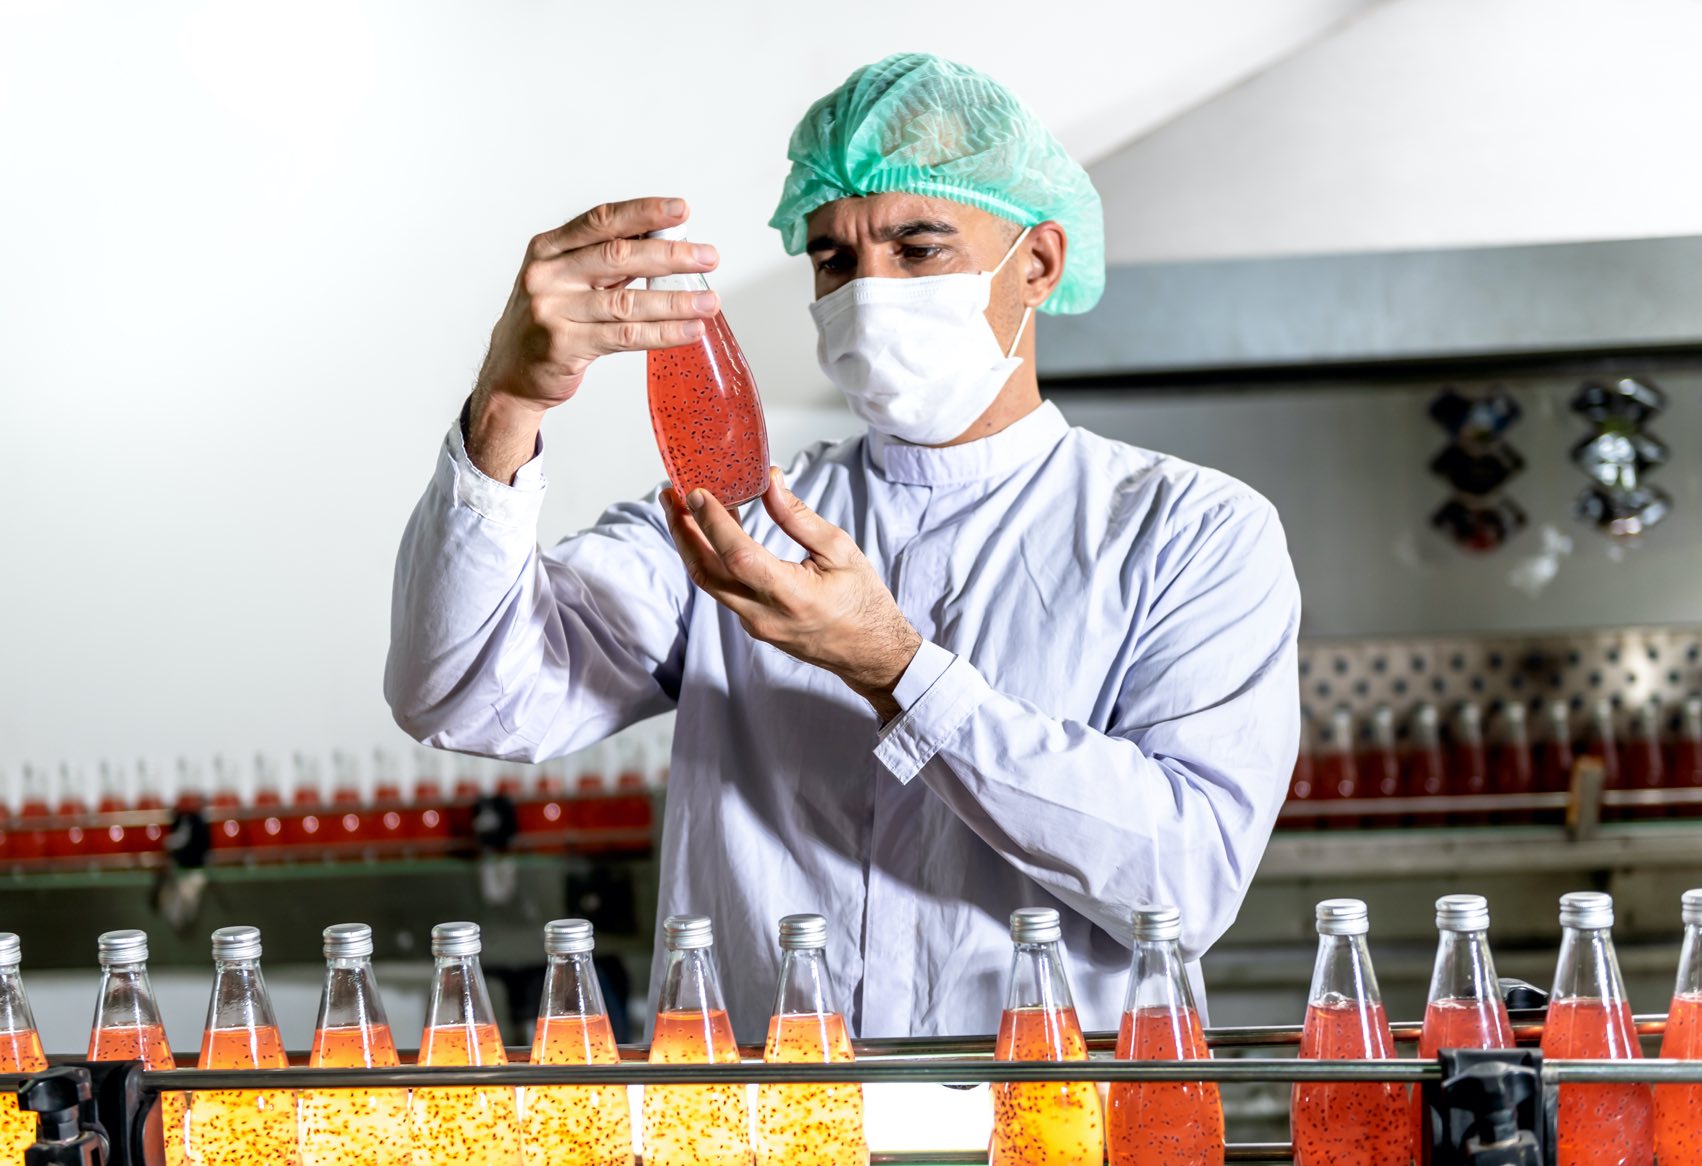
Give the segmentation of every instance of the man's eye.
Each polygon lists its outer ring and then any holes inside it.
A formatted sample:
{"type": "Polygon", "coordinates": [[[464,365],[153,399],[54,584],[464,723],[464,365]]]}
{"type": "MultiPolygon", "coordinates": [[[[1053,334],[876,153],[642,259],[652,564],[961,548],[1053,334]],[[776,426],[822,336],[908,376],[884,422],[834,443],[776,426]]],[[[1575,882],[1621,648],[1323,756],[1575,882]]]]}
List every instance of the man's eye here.
{"type": "Polygon", "coordinates": [[[840,253],[833,253],[818,261],[816,265],[816,271],[826,273],[842,273],[850,269],[852,265],[850,257],[840,253]]]}
{"type": "Polygon", "coordinates": [[[940,246],[920,245],[910,245],[903,249],[904,258],[913,261],[923,261],[938,257],[943,250],[940,246]]]}

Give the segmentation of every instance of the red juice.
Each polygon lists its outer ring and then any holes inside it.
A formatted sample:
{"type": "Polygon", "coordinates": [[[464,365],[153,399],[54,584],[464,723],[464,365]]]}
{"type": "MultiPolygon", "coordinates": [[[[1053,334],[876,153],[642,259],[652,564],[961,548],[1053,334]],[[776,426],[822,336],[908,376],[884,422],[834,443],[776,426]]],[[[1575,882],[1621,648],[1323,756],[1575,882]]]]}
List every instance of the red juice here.
{"type": "MultiPolygon", "coordinates": [[[[1412,1152],[1408,1091],[1405,1085],[1375,1082],[1302,1082],[1291,1089],[1291,1124],[1295,1166],[1408,1166],[1412,1152]]],[[[1383,1006],[1343,1002],[1308,1006],[1299,1056],[1311,1059],[1393,1058],[1393,1040],[1383,1006]]]]}
{"type": "Polygon", "coordinates": [[[705,335],[692,343],[648,353],[648,397],[653,428],[668,477],[682,500],[692,489],[703,488],[728,507],[757,498],[767,488],[769,463],[766,428],[753,376],[722,314],[705,323],[705,335]]]}
{"type": "MultiPolygon", "coordinates": [[[[105,1027],[92,1030],[87,1057],[94,1061],[117,1061],[140,1060],[150,1069],[173,1069],[177,1067],[162,1026],[140,1025],[129,1027],[105,1027]]],[[[184,1127],[189,1095],[181,1093],[161,1093],[160,1098],[161,1129],[167,1166],[176,1166],[185,1160],[184,1127]]]]}
{"type": "MultiPolygon", "coordinates": [[[[1442,1049],[1510,1049],[1514,1047],[1514,1039],[1505,1009],[1492,1000],[1445,999],[1431,1002],[1427,1007],[1418,1047],[1419,1060],[1433,1060],[1442,1049]]],[[[1423,1104],[1420,1089],[1412,1090],[1413,1124],[1413,1144],[1415,1156],[1422,1154],[1423,1146],[1421,1131],[1423,1104]]]]}
{"type": "MultiPolygon", "coordinates": [[[[1559,1166],[1648,1166],[1652,1157],[1652,1098],[1648,1084],[1572,1084],[1559,1086],[1558,1138],[1559,1166]]],[[[1622,1000],[1610,1004],[1599,999],[1580,998],[1560,1000],[1549,1005],[1541,1046],[1544,1058],[1634,1060],[1642,1056],[1628,1003],[1622,1000]]]]}
{"type": "MultiPolygon", "coordinates": [[[[1106,1122],[1110,1166],[1218,1166],[1224,1161],[1224,1119],[1216,1082],[1117,1082],[1110,1085],[1106,1122]]],[[[1143,1008],[1123,1014],[1115,1053],[1118,1060],[1164,1060],[1207,1059],[1209,1054],[1197,1012],[1188,1009],[1180,1015],[1167,1008],[1143,1008]]]]}
{"type": "MultiPolygon", "coordinates": [[[[1291,804],[1312,802],[1318,799],[1319,793],[1312,756],[1306,749],[1302,748],[1296,758],[1287,800],[1291,804]]],[[[1318,826],[1318,819],[1310,816],[1294,816],[1284,815],[1279,820],[1278,825],[1296,829],[1310,829],[1318,826]]]]}
{"type": "MultiPolygon", "coordinates": [[[[1654,1086],[1655,1124],[1655,1154],[1662,1166],[1702,1166],[1702,1085],[1660,1084],[1654,1086]]],[[[1660,1053],[1663,1058],[1693,1061],[1702,1060],[1702,994],[1683,993],[1673,996],[1660,1053]]]]}

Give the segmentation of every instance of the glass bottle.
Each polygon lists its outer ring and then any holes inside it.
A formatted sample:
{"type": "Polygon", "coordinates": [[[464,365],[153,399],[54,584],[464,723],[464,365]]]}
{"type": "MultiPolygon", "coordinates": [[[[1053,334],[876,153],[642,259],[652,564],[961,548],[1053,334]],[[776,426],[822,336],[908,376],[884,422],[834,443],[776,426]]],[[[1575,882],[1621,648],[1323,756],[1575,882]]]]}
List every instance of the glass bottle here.
{"type": "Polygon", "coordinates": [[[48,852],[50,857],[65,860],[82,859],[87,857],[85,846],[85,830],[89,809],[83,771],[67,763],[62,763],[59,770],[59,799],[55,813],[61,822],[48,834],[48,852]]]}
{"type": "MultiPolygon", "coordinates": [[[[1575,754],[1571,733],[1570,712],[1565,700],[1555,699],[1545,707],[1543,716],[1544,726],[1543,736],[1536,748],[1537,786],[1542,792],[1571,793],[1575,754]]],[[[1538,820],[1547,823],[1558,823],[1565,818],[1565,810],[1543,810],[1536,815],[1538,820]]]]}
{"type": "MultiPolygon", "coordinates": [[[[764,1047],[765,1063],[840,1063],[855,1060],[843,1015],[832,1006],[825,954],[827,935],[826,921],[819,913],[783,916],[778,925],[782,958],[776,998],[764,1047]]],[[[864,1096],[859,1084],[760,1085],[756,1092],[755,1156],[758,1166],[866,1166],[870,1158],[864,1130],[864,1096]]]]}
{"type": "MultiPolygon", "coordinates": [[[[262,951],[260,931],[253,926],[229,926],[212,932],[215,978],[197,1067],[234,1070],[286,1068],[287,1060],[259,963],[262,951]]],[[[187,1125],[187,1158],[200,1166],[252,1166],[254,1162],[298,1163],[294,1097],[285,1090],[202,1090],[191,1094],[187,1125]]]]}
{"type": "Polygon", "coordinates": [[[359,764],[354,756],[337,750],[332,756],[333,777],[332,808],[324,824],[329,841],[340,844],[336,852],[339,857],[352,858],[362,854],[361,844],[370,842],[372,835],[361,785],[359,764]]]}
{"type": "MultiPolygon", "coordinates": [[[[1489,792],[1488,760],[1483,731],[1481,707],[1474,701],[1464,701],[1457,707],[1454,725],[1454,738],[1449,755],[1449,791],[1452,795],[1464,797],[1480,796],[1489,792]]],[[[1490,816],[1480,810],[1463,810],[1450,816],[1450,821],[1459,824],[1477,824],[1487,822],[1490,816]]]]}
{"type": "MultiPolygon", "coordinates": [[[[1491,790],[1497,794],[1526,796],[1537,789],[1527,723],[1527,709],[1517,700],[1509,702],[1503,707],[1498,721],[1499,733],[1491,752],[1491,790]]],[[[1532,817],[1530,810],[1510,810],[1502,813],[1503,820],[1515,822],[1529,821],[1532,817]]]]}
{"type": "Polygon", "coordinates": [[[124,854],[130,847],[131,843],[124,825],[107,821],[105,815],[121,813],[130,809],[122,767],[104,758],[97,767],[96,812],[103,817],[91,825],[85,839],[90,853],[106,855],[124,854]]]}
{"type": "MultiPolygon", "coordinates": [[[[322,933],[326,970],[309,1062],[310,1067],[345,1068],[393,1068],[400,1063],[372,969],[372,928],[362,923],[344,923],[326,927],[322,933]]],[[[306,1089],[297,1095],[297,1121],[302,1166],[409,1166],[411,1160],[406,1089],[306,1089]]]]}
{"type": "Polygon", "coordinates": [[[416,772],[410,806],[405,817],[408,836],[414,841],[413,852],[435,857],[439,855],[449,835],[449,820],[445,788],[439,775],[442,755],[438,751],[423,747],[415,752],[416,772]]]}
{"type": "Polygon", "coordinates": [[[213,782],[212,791],[208,800],[208,823],[213,847],[227,850],[241,848],[247,845],[246,826],[241,814],[243,799],[239,775],[234,764],[222,755],[215,755],[212,761],[213,782]]]}
{"type": "MultiPolygon", "coordinates": [[[[701,322],[705,331],[698,339],[676,347],[650,351],[647,357],[649,406],[654,433],[666,470],[682,504],[692,489],[703,488],[728,507],[757,498],[767,488],[769,464],[766,427],[754,377],[722,313],[701,322]]],[[[677,293],[707,293],[710,287],[702,274],[682,273],[648,278],[648,289],[677,293]]],[[[652,238],[683,241],[687,231],[684,224],[650,233],[652,238]]]]}
{"type": "MultiPolygon", "coordinates": [[[[1440,740],[1440,719],[1436,706],[1424,701],[1414,711],[1411,724],[1411,746],[1408,753],[1405,786],[1409,796],[1417,798],[1440,798],[1449,792],[1446,763],[1440,740]]],[[[1422,813],[1414,814],[1411,820],[1416,825],[1436,825],[1444,823],[1448,818],[1444,813],[1422,813]]]]}
{"type": "MultiPolygon", "coordinates": [[[[1613,906],[1611,896],[1596,891],[1564,894],[1560,899],[1561,947],[1542,1040],[1544,1058],[1635,1059],[1642,1056],[1612,940],[1613,906]]],[[[1558,1166],[1647,1166],[1652,1156],[1652,1105],[1650,1087],[1645,1084],[1569,1084],[1558,1087],[1558,1166]]]]}
{"type": "Polygon", "coordinates": [[[380,748],[374,750],[373,763],[374,783],[372,805],[368,827],[374,841],[383,854],[393,856],[401,852],[410,832],[407,820],[398,760],[390,751],[380,748]]]}
{"type": "MultiPolygon", "coordinates": [[[[1681,901],[1681,917],[1685,930],[1679,968],[1660,1053],[1663,1058],[1693,1061],[1702,1060],[1702,888],[1685,891],[1681,901]]],[[[1654,1086],[1656,1159],[1664,1166],[1702,1166],[1702,1085],[1658,1084],[1654,1086]]]]}
{"type": "MultiPolygon", "coordinates": [[[[1499,987],[1487,939],[1489,920],[1487,900],[1481,895],[1459,894],[1440,897],[1435,904],[1439,940],[1418,1049],[1419,1059],[1434,1059],[1442,1049],[1508,1049],[1514,1045],[1509,1017],[1499,987]]],[[[1421,1091],[1413,1090],[1415,1156],[1427,1162],[1425,1139],[1420,1135],[1423,1110],[1421,1091]]]]}
{"type": "MultiPolygon", "coordinates": [[[[27,1073],[46,1069],[47,1062],[20,976],[21,940],[16,934],[0,931],[0,1073],[27,1073]]],[[[25,1150],[36,1141],[37,1123],[36,1114],[19,1110],[15,1091],[0,1091],[0,1161],[15,1163],[23,1161],[25,1150]]]]}
{"type": "MultiPolygon", "coordinates": [[[[120,930],[103,933],[97,939],[97,955],[103,975],[88,1046],[88,1059],[95,1061],[141,1060],[149,1069],[176,1069],[147,970],[148,936],[141,930],[120,930]]],[[[184,1093],[163,1093],[160,1098],[159,1114],[165,1161],[173,1166],[185,1160],[184,1131],[187,1097],[184,1093]]]]}
{"type": "MultiPolygon", "coordinates": [[[[1172,906],[1137,907],[1133,915],[1133,944],[1129,984],[1115,1052],[1119,1060],[1192,1060],[1210,1057],[1179,949],[1180,911],[1172,906]]],[[[1219,1166],[1224,1160],[1224,1118],[1216,1082],[1116,1082],[1110,1086],[1106,1119],[1110,1166],[1219,1166]]]]}
{"type": "MultiPolygon", "coordinates": [[[[1394,1057],[1394,1043],[1367,948],[1368,908],[1357,899],[1330,899],[1316,904],[1316,928],[1320,937],[1299,1056],[1317,1059],[1380,1059],[1394,1057]]],[[[1291,1089],[1291,1124],[1295,1163],[1299,1166],[1408,1166],[1412,1154],[1408,1089],[1402,1085],[1379,1082],[1300,1082],[1291,1089]]]]}
{"type": "MultiPolygon", "coordinates": [[[[1321,752],[1316,762],[1320,798],[1328,801],[1354,799],[1360,795],[1360,787],[1353,741],[1353,725],[1351,709],[1339,707],[1332,712],[1321,752]]],[[[1321,824],[1328,828],[1351,828],[1360,824],[1357,818],[1330,815],[1322,818],[1321,824]]]]}
{"type": "Polygon", "coordinates": [[[1315,802],[1321,795],[1311,743],[1311,720],[1303,711],[1299,726],[1299,741],[1284,813],[1279,817],[1278,827],[1293,829],[1315,829],[1320,821],[1316,816],[1287,813],[1294,807],[1315,802]]]}
{"type": "MultiPolygon", "coordinates": [[[[433,928],[431,945],[435,963],[434,982],[417,1062],[422,1065],[479,1066],[506,1064],[506,1055],[478,957],[482,946],[478,924],[467,922],[440,923],[433,928]]],[[[520,1154],[517,1100],[513,1087],[415,1088],[409,1105],[415,1166],[515,1166],[520,1154]]]]}
{"type": "MultiPolygon", "coordinates": [[[[1623,788],[1623,774],[1614,721],[1614,709],[1610,700],[1602,697],[1592,707],[1581,755],[1599,761],[1603,767],[1602,790],[1617,790],[1623,788]]],[[[1602,815],[1604,820],[1626,818],[1625,808],[1603,806],[1602,815]]]]}
{"type": "MultiPolygon", "coordinates": [[[[1631,790],[1661,789],[1666,783],[1665,765],[1660,737],[1661,706],[1658,699],[1652,698],[1634,711],[1622,763],[1624,788],[1631,790]]],[[[1661,817],[1668,811],[1662,806],[1638,806],[1629,808],[1628,817],[1642,818],[1661,817]]]]}
{"type": "MultiPolygon", "coordinates": [[[[1382,799],[1391,799],[1404,795],[1401,767],[1397,744],[1394,711],[1388,704],[1380,704],[1371,712],[1369,744],[1358,764],[1362,795],[1382,799]]],[[[1395,814],[1378,814],[1368,818],[1366,824],[1377,827],[1391,827],[1400,825],[1400,816],[1395,814]]]]}
{"type": "MultiPolygon", "coordinates": [[[[719,986],[712,953],[712,924],[707,916],[675,915],[663,922],[667,961],[649,1057],[651,1063],[738,1063],[740,1058],[719,986]]],[[[693,1162],[711,1166],[746,1166],[751,1160],[746,1091],[742,1084],[702,1086],[649,1086],[644,1089],[642,1112],[645,1166],[684,1166],[693,1162]]]]}
{"type": "Polygon", "coordinates": [[[293,757],[294,777],[290,812],[284,816],[281,842],[296,853],[291,857],[307,857],[317,850],[328,834],[324,827],[325,807],[320,773],[317,760],[299,750],[293,757]]]}
{"type": "Polygon", "coordinates": [[[134,806],[136,810],[149,812],[153,817],[140,828],[142,836],[136,847],[143,854],[155,854],[160,850],[169,822],[169,815],[165,813],[164,780],[157,768],[144,757],[136,763],[136,788],[134,806]]]}
{"type": "MultiPolygon", "coordinates": [[[[619,1055],[593,963],[594,935],[590,921],[564,918],[545,925],[544,942],[547,963],[540,1014],[537,1019],[530,1058],[533,1064],[618,1065],[619,1055]]],[[[633,1152],[628,1096],[625,1086],[533,1086],[520,1090],[521,1139],[525,1166],[632,1166],[633,1152]]]]}
{"type": "Polygon", "coordinates": [[[275,848],[282,844],[284,832],[284,799],[276,767],[270,757],[261,752],[255,756],[255,778],[253,804],[255,815],[249,822],[248,845],[262,849],[262,858],[275,861],[279,856],[275,848]]]}
{"type": "MultiPolygon", "coordinates": [[[[1670,785],[1692,791],[1702,797],[1702,697],[1691,697],[1685,701],[1682,712],[1680,734],[1674,743],[1670,785]]],[[[1702,816],[1702,801],[1675,807],[1675,812],[1681,816],[1702,816]]]]}
{"type": "MultiPolygon", "coordinates": [[[[995,1046],[996,1060],[1061,1062],[1086,1060],[1087,1052],[1058,944],[1061,934],[1059,912],[1050,908],[1021,908],[1011,914],[1010,927],[1014,950],[1006,1001],[995,1046]]],[[[1103,1114],[1097,1086],[1086,1082],[1062,1083],[1004,1083],[991,1086],[994,1114],[989,1166],[1098,1166],[1105,1157],[1103,1114]]]]}

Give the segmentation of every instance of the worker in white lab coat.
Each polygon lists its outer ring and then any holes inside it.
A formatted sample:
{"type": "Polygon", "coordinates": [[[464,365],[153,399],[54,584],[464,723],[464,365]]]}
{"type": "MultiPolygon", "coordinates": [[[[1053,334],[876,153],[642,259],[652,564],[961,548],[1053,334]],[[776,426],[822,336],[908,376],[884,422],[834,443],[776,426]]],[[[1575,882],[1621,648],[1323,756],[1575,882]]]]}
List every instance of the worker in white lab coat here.
{"type": "Polygon", "coordinates": [[[761,502],[734,515],[701,490],[616,504],[590,529],[542,547],[536,525],[545,487],[540,421],[549,408],[568,408],[600,354],[686,344],[719,309],[714,295],[635,290],[634,278],[715,268],[712,246],[639,237],[688,218],[682,200],[656,197],[603,205],[533,239],[470,399],[449,432],[398,553],[386,694],[399,725],[431,746],[528,761],[561,756],[655,713],[678,710],[662,839],[659,912],[712,915],[730,1012],[741,1039],[761,1039],[774,993],[776,919],[793,911],[825,914],[838,1002],[861,1035],[976,1033],[996,1028],[1009,961],[1008,914],[1019,905],[1057,906],[1083,1024],[1113,1028],[1123,1003],[1131,906],[1162,901],[1181,907],[1185,955],[1195,961],[1234,919],[1283,800],[1297,744],[1297,589],[1278,517],[1262,496],[1225,475],[1072,428],[1037,389],[1032,311],[1085,311],[1103,288],[1102,213],[1088,177],[1007,90],[969,68],[913,53],[863,68],[809,111],[791,140],[792,171],[773,221],[788,249],[811,257],[822,367],[870,427],[864,437],[810,447],[773,475],[761,502]]]}

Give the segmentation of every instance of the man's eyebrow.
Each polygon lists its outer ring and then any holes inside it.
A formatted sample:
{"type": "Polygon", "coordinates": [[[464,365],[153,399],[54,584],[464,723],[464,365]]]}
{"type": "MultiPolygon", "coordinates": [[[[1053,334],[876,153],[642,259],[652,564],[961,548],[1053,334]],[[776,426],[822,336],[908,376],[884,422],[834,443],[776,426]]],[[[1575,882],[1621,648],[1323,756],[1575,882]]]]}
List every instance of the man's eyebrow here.
{"type": "MultiPolygon", "coordinates": [[[[882,228],[872,235],[875,242],[885,242],[925,235],[958,235],[957,228],[950,223],[942,220],[915,219],[893,224],[882,228]]],[[[817,235],[808,241],[805,248],[807,254],[834,250],[844,244],[832,235],[817,235]]]]}

